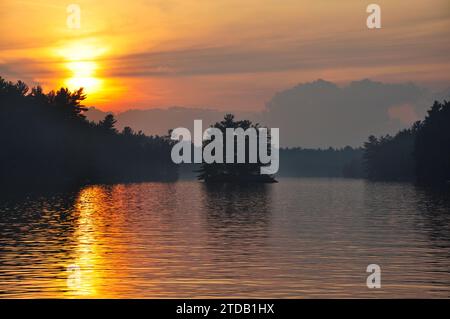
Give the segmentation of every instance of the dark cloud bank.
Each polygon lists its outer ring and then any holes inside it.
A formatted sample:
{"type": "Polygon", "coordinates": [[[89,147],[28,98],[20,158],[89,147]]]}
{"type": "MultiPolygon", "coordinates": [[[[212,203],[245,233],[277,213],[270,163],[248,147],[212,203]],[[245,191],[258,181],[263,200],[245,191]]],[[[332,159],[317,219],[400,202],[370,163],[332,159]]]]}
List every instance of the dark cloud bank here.
{"type": "MultiPolygon", "coordinates": [[[[450,96],[450,91],[443,93],[434,93],[411,83],[395,84],[388,84],[366,80],[356,81],[342,87],[330,82],[319,80],[313,82],[301,84],[276,94],[267,104],[263,112],[241,112],[236,109],[233,113],[239,118],[247,118],[271,127],[280,127],[280,141],[282,146],[319,147],[323,148],[327,147],[360,146],[370,134],[378,135],[391,134],[410,125],[414,121],[423,118],[434,99],[441,100],[450,96]]],[[[221,119],[226,112],[212,109],[173,107],[165,109],[131,110],[116,115],[119,129],[129,126],[136,130],[141,130],[147,134],[166,134],[170,128],[185,127],[192,129],[194,119],[202,119],[205,126],[221,119]]],[[[95,109],[91,109],[88,113],[88,117],[92,120],[98,120],[106,114],[95,109]]]]}

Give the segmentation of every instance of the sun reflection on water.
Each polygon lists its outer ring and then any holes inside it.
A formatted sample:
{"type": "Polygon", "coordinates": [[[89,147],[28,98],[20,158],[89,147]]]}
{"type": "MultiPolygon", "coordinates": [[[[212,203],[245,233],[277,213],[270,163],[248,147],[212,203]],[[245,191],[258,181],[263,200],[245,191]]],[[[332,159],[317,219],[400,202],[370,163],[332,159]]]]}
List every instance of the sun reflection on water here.
{"type": "Polygon", "coordinates": [[[100,187],[87,187],[82,189],[75,204],[75,208],[79,213],[78,225],[74,236],[77,242],[77,246],[75,250],[75,258],[73,264],[79,268],[78,280],[68,281],[68,288],[70,294],[86,296],[93,296],[97,295],[97,284],[101,279],[100,274],[97,270],[102,258],[98,244],[98,238],[95,237],[99,234],[97,220],[94,216],[97,212],[101,210],[101,205],[105,196],[104,190],[100,187]]]}

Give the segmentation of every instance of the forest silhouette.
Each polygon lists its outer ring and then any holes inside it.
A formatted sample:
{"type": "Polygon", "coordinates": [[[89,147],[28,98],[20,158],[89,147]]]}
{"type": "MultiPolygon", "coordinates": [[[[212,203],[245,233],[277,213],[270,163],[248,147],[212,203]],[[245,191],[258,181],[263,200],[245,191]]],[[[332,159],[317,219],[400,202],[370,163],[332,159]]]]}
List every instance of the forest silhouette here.
{"type": "Polygon", "coordinates": [[[0,170],[0,185],[10,187],[16,186],[71,185],[106,182],[156,180],[174,180],[177,176],[177,166],[171,161],[170,152],[173,143],[168,137],[146,136],[140,132],[135,133],[129,126],[119,133],[115,128],[115,120],[113,115],[107,115],[100,123],[89,122],[84,115],[87,109],[80,104],[86,98],[82,88],[72,92],[65,88],[45,94],[41,87],[30,88],[22,81],[14,83],[0,77],[0,143],[2,150],[0,170]]]}
{"type": "Polygon", "coordinates": [[[424,120],[415,122],[411,128],[400,131],[394,136],[386,135],[378,138],[374,136],[370,136],[364,146],[363,162],[368,178],[372,180],[383,180],[414,181],[420,184],[435,185],[442,185],[450,182],[450,104],[447,100],[442,102],[435,101],[424,120]]]}

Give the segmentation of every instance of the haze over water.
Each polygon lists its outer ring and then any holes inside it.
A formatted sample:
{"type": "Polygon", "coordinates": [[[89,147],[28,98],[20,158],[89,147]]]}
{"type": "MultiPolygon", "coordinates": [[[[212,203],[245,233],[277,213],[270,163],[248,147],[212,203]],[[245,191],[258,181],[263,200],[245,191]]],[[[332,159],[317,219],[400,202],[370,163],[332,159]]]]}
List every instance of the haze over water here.
{"type": "Polygon", "coordinates": [[[29,197],[25,200],[3,199],[0,205],[0,293],[2,297],[124,297],[137,298],[180,297],[450,297],[450,200],[448,195],[417,188],[409,184],[389,183],[372,183],[361,180],[329,179],[281,179],[279,184],[242,186],[209,186],[195,181],[87,186],[72,192],[29,197]],[[382,272],[382,289],[367,289],[366,284],[366,266],[373,263],[380,265],[382,272]],[[67,266],[80,267],[79,279],[68,280],[67,266]]]}

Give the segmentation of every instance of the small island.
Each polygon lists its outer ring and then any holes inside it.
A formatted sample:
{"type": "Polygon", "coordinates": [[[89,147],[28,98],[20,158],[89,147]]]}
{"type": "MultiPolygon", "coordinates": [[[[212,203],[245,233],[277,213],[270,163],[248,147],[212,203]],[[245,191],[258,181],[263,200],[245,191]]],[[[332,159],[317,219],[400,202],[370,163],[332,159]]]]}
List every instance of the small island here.
{"type": "MultiPolygon", "coordinates": [[[[204,181],[206,183],[235,183],[239,184],[252,183],[277,183],[273,175],[265,175],[260,173],[262,167],[267,165],[260,162],[252,163],[249,162],[249,145],[248,136],[246,136],[245,147],[245,163],[222,163],[212,163],[210,164],[203,162],[200,169],[196,171],[199,175],[197,176],[198,180],[204,181]]],[[[260,124],[254,124],[248,120],[236,121],[233,114],[227,114],[222,121],[218,122],[211,126],[213,128],[217,128],[223,133],[224,139],[224,144],[223,154],[226,154],[225,142],[226,136],[225,132],[227,128],[242,128],[244,131],[250,128],[260,129],[260,124]]],[[[205,140],[203,143],[203,148],[211,142],[211,140],[205,140]]],[[[270,153],[270,141],[267,146],[270,153]]]]}

